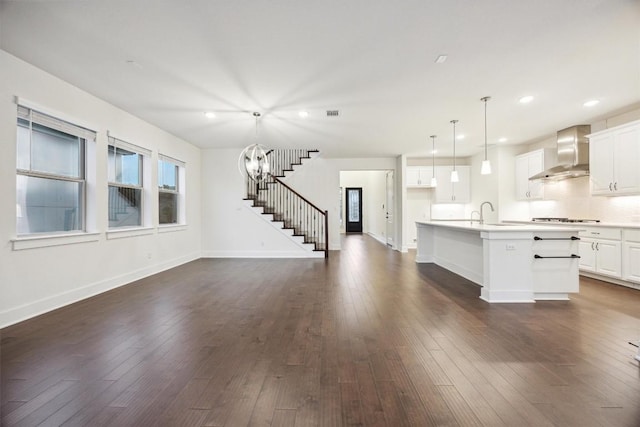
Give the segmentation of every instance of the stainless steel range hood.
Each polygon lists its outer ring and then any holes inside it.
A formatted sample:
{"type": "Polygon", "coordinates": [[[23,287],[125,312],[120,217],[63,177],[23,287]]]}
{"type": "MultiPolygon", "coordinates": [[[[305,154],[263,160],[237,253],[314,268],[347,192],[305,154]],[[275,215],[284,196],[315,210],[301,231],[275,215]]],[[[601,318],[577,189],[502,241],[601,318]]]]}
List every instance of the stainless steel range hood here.
{"type": "Polygon", "coordinates": [[[587,136],[590,132],[590,125],[577,125],[557,132],[557,157],[558,165],[530,177],[529,180],[561,180],[571,178],[575,178],[589,175],[589,145],[587,136]]]}

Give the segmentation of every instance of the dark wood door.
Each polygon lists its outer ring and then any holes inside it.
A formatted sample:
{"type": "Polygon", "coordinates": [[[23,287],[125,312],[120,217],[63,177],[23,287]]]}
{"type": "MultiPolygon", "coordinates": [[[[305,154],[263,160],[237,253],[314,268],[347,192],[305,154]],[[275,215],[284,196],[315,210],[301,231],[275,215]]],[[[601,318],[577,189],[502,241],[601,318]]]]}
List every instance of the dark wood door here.
{"type": "Polygon", "coordinates": [[[345,215],[346,219],[345,230],[348,233],[362,233],[363,229],[362,214],[362,188],[346,188],[345,207],[345,215]]]}

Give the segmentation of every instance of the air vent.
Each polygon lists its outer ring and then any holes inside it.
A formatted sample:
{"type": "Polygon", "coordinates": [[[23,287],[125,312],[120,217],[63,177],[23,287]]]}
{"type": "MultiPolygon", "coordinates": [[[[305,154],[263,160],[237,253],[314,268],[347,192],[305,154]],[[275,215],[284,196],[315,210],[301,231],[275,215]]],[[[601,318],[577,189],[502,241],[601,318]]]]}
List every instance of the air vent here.
{"type": "Polygon", "coordinates": [[[339,110],[328,110],[326,111],[327,117],[338,117],[339,115],[339,110]]]}

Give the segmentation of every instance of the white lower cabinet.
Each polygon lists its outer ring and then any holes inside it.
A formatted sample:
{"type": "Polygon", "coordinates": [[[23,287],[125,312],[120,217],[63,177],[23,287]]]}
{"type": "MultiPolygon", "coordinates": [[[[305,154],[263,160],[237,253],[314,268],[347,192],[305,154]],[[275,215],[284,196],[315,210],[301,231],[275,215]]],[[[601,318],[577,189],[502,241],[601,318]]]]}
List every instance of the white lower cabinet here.
{"type": "Polygon", "coordinates": [[[640,283],[640,230],[636,230],[624,229],[623,259],[623,279],[633,282],[640,283]]]}
{"type": "Polygon", "coordinates": [[[580,261],[579,266],[580,270],[609,276],[618,278],[622,278],[622,253],[621,230],[612,228],[599,228],[597,229],[588,229],[579,233],[581,238],[579,246],[580,256],[580,261]]]}

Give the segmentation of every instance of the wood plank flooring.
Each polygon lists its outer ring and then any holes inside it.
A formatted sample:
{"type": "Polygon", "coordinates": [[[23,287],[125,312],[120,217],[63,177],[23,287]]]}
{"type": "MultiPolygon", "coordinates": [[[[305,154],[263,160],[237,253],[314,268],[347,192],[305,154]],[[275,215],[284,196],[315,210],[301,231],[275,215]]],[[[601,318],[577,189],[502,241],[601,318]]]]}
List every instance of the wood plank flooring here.
{"type": "Polygon", "coordinates": [[[0,371],[1,382],[0,421],[3,426],[516,426],[640,426],[640,368],[628,340],[640,340],[640,292],[590,279],[581,279],[581,292],[567,302],[539,302],[535,304],[489,304],[479,299],[479,287],[435,265],[414,263],[414,255],[394,252],[367,236],[350,235],[343,240],[343,251],[330,253],[330,260],[202,259],[1,330],[0,371]]]}

